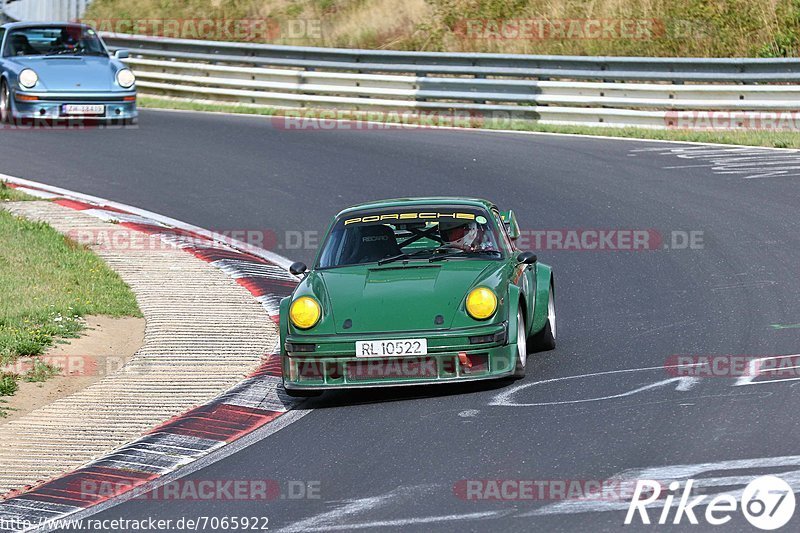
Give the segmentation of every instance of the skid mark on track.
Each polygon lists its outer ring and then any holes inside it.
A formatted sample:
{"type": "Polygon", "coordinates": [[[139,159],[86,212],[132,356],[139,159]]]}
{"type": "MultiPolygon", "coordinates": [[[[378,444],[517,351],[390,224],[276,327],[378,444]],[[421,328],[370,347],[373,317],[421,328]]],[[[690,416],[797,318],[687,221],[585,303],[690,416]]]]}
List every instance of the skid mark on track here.
{"type": "Polygon", "coordinates": [[[306,532],[347,531],[359,529],[390,528],[437,523],[484,519],[502,516],[508,514],[500,511],[486,511],[473,513],[420,517],[406,518],[390,520],[384,520],[347,524],[331,525],[327,525],[323,527],[305,529],[306,532]]]}
{"type": "Polygon", "coordinates": [[[669,170],[678,170],[686,168],[708,168],[716,175],[729,175],[746,179],[789,177],[795,177],[800,176],[800,152],[777,152],[773,150],[762,148],[689,146],[691,147],[666,147],[632,149],[628,155],[635,157],[647,155],[666,156],[674,157],[692,162],[684,165],[676,164],[666,164],[662,168],[669,170]]]}
{"type": "MultiPolygon", "coordinates": [[[[740,501],[745,486],[759,475],[771,474],[779,476],[790,485],[795,492],[800,492],[800,455],[789,456],[742,459],[703,463],[674,465],[627,469],[614,475],[604,483],[602,491],[594,495],[549,504],[527,513],[516,515],[523,517],[582,513],[591,512],[628,511],[630,499],[637,480],[656,480],[666,487],[673,481],[683,482],[688,479],[694,479],[694,488],[707,496],[705,500],[706,504],[719,494],[727,494],[740,501]]],[[[649,508],[659,508],[665,505],[662,499],[645,506],[649,508]]],[[[670,503],[670,508],[680,505],[677,498],[670,503]]]]}
{"type": "Polygon", "coordinates": [[[436,523],[486,519],[509,514],[509,511],[488,511],[469,513],[415,517],[383,518],[376,520],[363,520],[365,514],[391,506],[395,508],[413,509],[412,500],[428,495],[438,487],[433,484],[412,486],[400,487],[380,495],[342,501],[333,509],[318,514],[280,529],[278,533],[322,532],[329,531],[384,528],[393,528],[436,523]],[[362,521],[347,521],[362,517],[362,521]],[[402,505],[403,500],[409,505],[402,505]]]}
{"type": "MultiPolygon", "coordinates": [[[[725,379],[707,380],[703,377],[715,375],[707,362],[703,362],[617,370],[589,373],[518,384],[494,395],[488,404],[492,406],[507,407],[539,407],[584,404],[614,400],[659,390],[672,390],[680,393],[690,391],[703,384],[697,392],[709,391],[709,383],[723,384],[724,388],[716,387],[710,390],[718,392],[714,396],[728,395],[722,391],[749,385],[771,385],[779,383],[800,381],[800,354],[790,354],[755,358],[748,362],[748,370],[739,376],[732,374],[725,379]],[[588,397],[569,397],[563,400],[553,399],[551,393],[549,401],[533,402],[519,401],[519,394],[526,390],[550,384],[565,384],[580,380],[590,380],[599,383],[598,389],[604,392],[603,388],[614,389],[608,392],[588,397]],[[674,375],[670,378],[657,377],[655,381],[642,385],[639,379],[635,385],[613,384],[613,378],[622,379],[627,375],[653,372],[666,372],[674,375]],[[692,373],[695,375],[684,375],[674,376],[675,373],[692,373]],[[612,379],[610,384],[604,382],[605,379],[612,379]]],[[[574,391],[585,391],[585,387],[571,386],[561,394],[580,395],[574,391]]]]}
{"type": "MultiPolygon", "coordinates": [[[[643,386],[616,393],[587,398],[578,398],[559,401],[533,402],[518,402],[513,399],[519,392],[537,386],[553,383],[559,383],[574,380],[598,378],[620,374],[627,374],[643,372],[659,371],[663,372],[669,368],[677,368],[677,366],[659,366],[645,368],[616,370],[563,377],[528,383],[519,384],[501,392],[493,397],[489,404],[493,406],[516,407],[530,407],[564,405],[597,402],[627,397],[640,393],[674,385],[674,390],[683,392],[691,390],[700,382],[700,378],[685,376],[674,377],[657,381],[643,386]]],[[[678,365],[684,368],[701,365],[702,363],[685,365],[678,365]]]]}

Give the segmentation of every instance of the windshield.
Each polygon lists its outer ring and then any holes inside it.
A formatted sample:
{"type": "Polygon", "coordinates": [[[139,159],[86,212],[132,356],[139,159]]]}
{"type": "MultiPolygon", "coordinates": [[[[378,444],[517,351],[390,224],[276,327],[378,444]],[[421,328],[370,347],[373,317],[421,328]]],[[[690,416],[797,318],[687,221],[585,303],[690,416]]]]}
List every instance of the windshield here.
{"type": "Polygon", "coordinates": [[[101,41],[94,30],[80,26],[71,25],[63,26],[28,27],[9,30],[5,47],[3,56],[48,56],[71,55],[108,55],[101,41]]]}
{"type": "Polygon", "coordinates": [[[386,263],[398,260],[488,259],[502,258],[503,254],[491,216],[485,210],[462,206],[425,206],[410,208],[390,208],[348,213],[337,220],[322,247],[317,268],[324,268],[371,263],[386,263]]]}

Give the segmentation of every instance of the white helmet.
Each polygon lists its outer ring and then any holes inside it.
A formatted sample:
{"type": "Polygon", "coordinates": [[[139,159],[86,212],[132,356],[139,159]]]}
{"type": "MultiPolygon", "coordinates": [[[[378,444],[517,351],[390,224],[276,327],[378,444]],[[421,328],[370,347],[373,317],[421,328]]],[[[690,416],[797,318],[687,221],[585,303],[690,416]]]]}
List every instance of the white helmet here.
{"type": "Polygon", "coordinates": [[[439,231],[444,245],[449,245],[468,250],[477,248],[481,244],[482,238],[482,232],[475,221],[463,220],[452,220],[444,219],[439,221],[439,231]]]}

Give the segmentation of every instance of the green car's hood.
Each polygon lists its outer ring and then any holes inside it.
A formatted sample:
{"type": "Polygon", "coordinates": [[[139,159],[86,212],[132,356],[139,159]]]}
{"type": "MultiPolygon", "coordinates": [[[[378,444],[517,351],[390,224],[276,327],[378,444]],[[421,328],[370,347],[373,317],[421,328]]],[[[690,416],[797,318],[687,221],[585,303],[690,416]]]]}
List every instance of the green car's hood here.
{"type": "Polygon", "coordinates": [[[486,276],[486,272],[494,272],[502,267],[502,262],[478,260],[452,260],[433,263],[424,262],[394,263],[380,267],[376,265],[347,267],[313,272],[312,276],[317,276],[328,296],[324,300],[330,309],[336,333],[365,333],[395,331],[399,332],[450,328],[458,313],[463,314],[463,302],[468,291],[486,276]],[[349,319],[352,324],[350,328],[344,328],[344,322],[349,319]],[[438,314],[444,318],[440,324],[435,323],[438,314]]]}

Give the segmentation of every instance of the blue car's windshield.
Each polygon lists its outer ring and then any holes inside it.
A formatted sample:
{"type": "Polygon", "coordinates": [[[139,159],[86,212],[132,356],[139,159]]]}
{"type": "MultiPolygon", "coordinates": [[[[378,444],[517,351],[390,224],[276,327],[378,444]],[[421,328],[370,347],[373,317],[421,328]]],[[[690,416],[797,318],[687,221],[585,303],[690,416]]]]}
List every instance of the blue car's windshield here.
{"type": "Polygon", "coordinates": [[[107,52],[95,31],[90,28],[75,25],[28,27],[9,30],[2,56],[50,56],[73,55],[98,55],[107,56],[107,52]]]}
{"type": "Polygon", "coordinates": [[[496,259],[504,256],[496,231],[487,212],[481,209],[464,206],[421,206],[410,208],[389,208],[349,213],[337,220],[322,248],[317,267],[322,269],[350,265],[373,263],[383,264],[404,260],[422,260],[435,261],[449,259],[496,259]]]}

